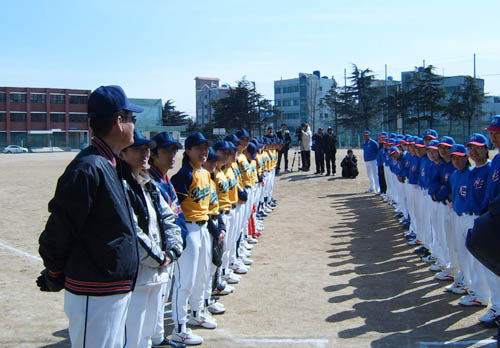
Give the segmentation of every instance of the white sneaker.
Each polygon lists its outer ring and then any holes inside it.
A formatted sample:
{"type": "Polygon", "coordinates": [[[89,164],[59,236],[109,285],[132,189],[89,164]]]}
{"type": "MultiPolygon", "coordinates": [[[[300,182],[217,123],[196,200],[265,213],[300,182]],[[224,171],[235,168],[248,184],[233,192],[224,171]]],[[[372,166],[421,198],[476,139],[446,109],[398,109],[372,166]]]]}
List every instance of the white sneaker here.
{"type": "Polygon", "coordinates": [[[366,193],[370,193],[374,191],[372,189],[368,189],[364,192],[366,193]]]}
{"type": "Polygon", "coordinates": [[[234,292],[234,290],[236,289],[228,284],[223,288],[225,289],[221,290],[216,289],[211,293],[214,295],[223,295],[221,296],[227,295],[234,292]]]}
{"type": "Polygon", "coordinates": [[[489,308],[489,309],[485,314],[478,318],[479,321],[482,322],[486,322],[494,320],[500,315],[500,310],[494,306],[493,306],[489,308]]]}
{"type": "Polygon", "coordinates": [[[229,284],[236,284],[240,282],[241,278],[239,275],[232,273],[231,273],[223,276],[223,279],[229,284]]]}
{"type": "Polygon", "coordinates": [[[422,260],[423,261],[427,263],[432,263],[436,261],[436,258],[431,255],[429,255],[421,258],[422,260]]]}
{"type": "Polygon", "coordinates": [[[252,265],[254,261],[244,256],[243,258],[242,256],[242,261],[244,265],[252,265]]]}
{"type": "Polygon", "coordinates": [[[245,265],[237,263],[235,264],[230,265],[230,268],[235,272],[233,273],[240,274],[244,274],[248,273],[249,270],[245,265]]]}
{"type": "Polygon", "coordinates": [[[408,245],[419,245],[421,244],[421,240],[417,239],[419,238],[415,238],[413,239],[409,241],[408,240],[408,245]]]}
{"type": "Polygon", "coordinates": [[[224,314],[226,310],[224,305],[218,302],[212,302],[207,308],[210,313],[215,314],[224,314]]]}
{"type": "Polygon", "coordinates": [[[452,281],[456,278],[451,274],[449,273],[445,270],[443,270],[435,275],[435,279],[445,281],[452,281]]]}
{"type": "Polygon", "coordinates": [[[217,321],[212,317],[203,312],[201,313],[195,317],[192,315],[190,315],[187,324],[194,326],[201,327],[209,329],[213,329],[217,328],[217,321]]]}
{"type": "Polygon", "coordinates": [[[451,292],[458,295],[462,295],[467,293],[467,289],[463,283],[459,282],[454,282],[454,283],[450,285],[445,288],[445,291],[451,292]]]}
{"type": "Polygon", "coordinates": [[[257,244],[258,242],[258,240],[252,237],[248,236],[246,240],[248,243],[253,244],[257,244]]]}
{"type": "Polygon", "coordinates": [[[429,267],[429,270],[434,272],[438,272],[442,271],[445,267],[446,266],[443,266],[437,263],[434,264],[429,267]]]}
{"type": "Polygon", "coordinates": [[[459,304],[465,306],[485,306],[489,305],[487,300],[476,295],[471,291],[469,295],[464,296],[460,299],[459,304]]]}
{"type": "Polygon", "coordinates": [[[254,248],[253,245],[250,244],[245,241],[245,248],[250,251],[251,250],[254,248]]]}
{"type": "Polygon", "coordinates": [[[266,208],[265,207],[263,211],[268,214],[272,212],[272,210],[267,207],[266,208]]]}
{"type": "Polygon", "coordinates": [[[179,334],[175,329],[172,335],[172,341],[179,343],[182,343],[186,345],[199,345],[203,343],[203,338],[197,335],[193,334],[191,329],[187,328],[185,332],[181,332],[179,334]]]}

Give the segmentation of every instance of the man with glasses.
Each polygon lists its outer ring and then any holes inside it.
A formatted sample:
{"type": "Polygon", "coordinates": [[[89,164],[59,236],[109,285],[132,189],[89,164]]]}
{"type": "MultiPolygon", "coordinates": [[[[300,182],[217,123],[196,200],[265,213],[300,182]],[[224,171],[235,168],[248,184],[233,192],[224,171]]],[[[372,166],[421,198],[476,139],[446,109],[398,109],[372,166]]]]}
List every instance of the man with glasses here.
{"type": "Polygon", "coordinates": [[[59,291],[65,289],[64,310],[69,319],[69,334],[72,347],[116,348],[125,346],[125,324],[131,292],[135,286],[138,264],[138,253],[136,236],[130,204],[124,190],[119,152],[133,143],[135,116],[131,113],[144,111],[142,107],[130,104],[122,88],[118,86],[101,86],[90,95],[88,102],[90,126],[94,135],[90,146],[80,152],[68,166],[58,181],[54,197],[49,203],[50,215],[45,228],[39,239],[39,252],[46,268],[36,282],[42,291],[59,291]]]}

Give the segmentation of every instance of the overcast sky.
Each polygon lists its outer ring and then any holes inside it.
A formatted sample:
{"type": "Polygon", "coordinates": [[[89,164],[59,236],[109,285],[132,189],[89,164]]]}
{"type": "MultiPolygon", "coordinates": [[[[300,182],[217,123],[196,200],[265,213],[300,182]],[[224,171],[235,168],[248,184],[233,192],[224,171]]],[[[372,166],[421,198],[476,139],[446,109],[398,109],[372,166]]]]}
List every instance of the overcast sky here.
{"type": "Polygon", "coordinates": [[[0,7],[2,18],[0,25],[0,86],[77,88],[92,90],[101,85],[116,84],[123,86],[129,97],[172,99],[179,109],[193,115],[195,111],[194,77],[198,76],[217,77],[224,83],[232,84],[243,77],[256,82],[257,90],[273,100],[273,80],[297,77],[298,73],[320,70],[322,75],[333,76],[342,85],[344,68],[350,69],[354,62],[359,68],[371,68],[380,79],[384,79],[384,64],[388,65],[388,74],[399,81],[401,71],[412,70],[424,62],[437,67],[436,73],[447,75],[473,75],[473,53],[477,54],[477,75],[485,79],[485,91],[492,95],[500,95],[500,28],[499,23],[500,1],[429,0],[409,1],[265,0],[241,1],[195,0],[185,1],[159,0],[91,0],[79,1],[57,0],[1,0],[0,7]]]}

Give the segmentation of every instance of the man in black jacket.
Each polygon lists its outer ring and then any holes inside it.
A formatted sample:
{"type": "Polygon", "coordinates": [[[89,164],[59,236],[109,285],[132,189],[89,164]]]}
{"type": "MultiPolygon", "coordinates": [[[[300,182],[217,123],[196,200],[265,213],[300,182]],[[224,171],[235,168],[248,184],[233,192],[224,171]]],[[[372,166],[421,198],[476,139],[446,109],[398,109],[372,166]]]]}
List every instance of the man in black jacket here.
{"type": "Polygon", "coordinates": [[[315,174],[324,174],[325,170],[324,166],[325,158],[324,147],[325,149],[324,143],[324,139],[323,128],[318,128],[318,130],[316,134],[314,134],[312,138],[313,142],[313,149],[315,153],[315,158],[316,170],[315,174]]]}
{"type": "Polygon", "coordinates": [[[327,132],[324,137],[324,146],[326,165],[326,176],[330,175],[330,173],[335,176],[336,172],[336,142],[337,140],[332,128],[328,128],[327,132]],[[331,172],[330,170],[331,167],[331,172]]]}
{"type": "Polygon", "coordinates": [[[281,130],[276,133],[277,137],[282,140],[283,140],[284,144],[278,154],[277,173],[281,172],[280,171],[281,160],[284,156],[284,160],[285,172],[289,172],[288,167],[288,152],[291,141],[291,138],[290,133],[287,129],[286,123],[282,123],[284,124],[281,124],[281,130]]]}
{"type": "Polygon", "coordinates": [[[94,135],[90,146],[80,152],[68,166],[58,181],[54,197],[49,203],[50,215],[45,228],[39,239],[39,252],[46,268],[36,282],[42,291],[58,291],[65,288],[65,312],[69,319],[69,333],[72,347],[92,347],[113,348],[123,347],[125,342],[125,322],[131,292],[134,288],[139,261],[136,235],[130,203],[125,192],[120,160],[117,156],[121,150],[132,144],[135,119],[132,112],[142,112],[143,108],[130,104],[122,88],[118,86],[101,86],[90,95],[88,102],[90,125],[94,135]]]}

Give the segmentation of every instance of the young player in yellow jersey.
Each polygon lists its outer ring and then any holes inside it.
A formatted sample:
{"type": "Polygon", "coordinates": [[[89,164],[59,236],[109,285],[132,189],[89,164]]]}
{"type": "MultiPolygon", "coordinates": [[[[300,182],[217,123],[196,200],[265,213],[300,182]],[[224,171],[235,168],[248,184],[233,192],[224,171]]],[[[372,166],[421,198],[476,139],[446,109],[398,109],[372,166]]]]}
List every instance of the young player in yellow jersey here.
{"type": "MultiPolygon", "coordinates": [[[[258,188],[259,180],[257,172],[256,156],[258,151],[257,145],[253,142],[249,142],[248,146],[243,152],[246,158],[249,163],[253,184],[251,189],[252,193],[252,198],[250,214],[248,220],[248,236],[255,239],[261,235],[261,231],[257,233],[256,228],[255,219],[254,215],[256,211],[256,204],[258,200],[258,188]]],[[[247,258],[243,258],[244,265],[248,265],[253,263],[253,261],[247,258]]]]}
{"type": "Polygon", "coordinates": [[[172,340],[190,345],[201,344],[204,340],[186,327],[187,322],[193,325],[201,325],[206,328],[217,328],[217,323],[209,317],[204,315],[204,287],[208,280],[208,269],[212,261],[209,257],[211,246],[211,237],[208,231],[207,224],[209,217],[210,195],[210,174],[201,166],[207,161],[209,142],[200,132],[194,132],[185,139],[185,150],[181,169],[172,177],[171,181],[177,193],[180,204],[185,215],[187,229],[186,248],[175,266],[175,280],[172,301],[172,316],[174,323],[174,328],[172,336],[172,340]],[[188,322],[187,318],[187,309],[188,301],[191,308],[191,314],[188,322]]]}

